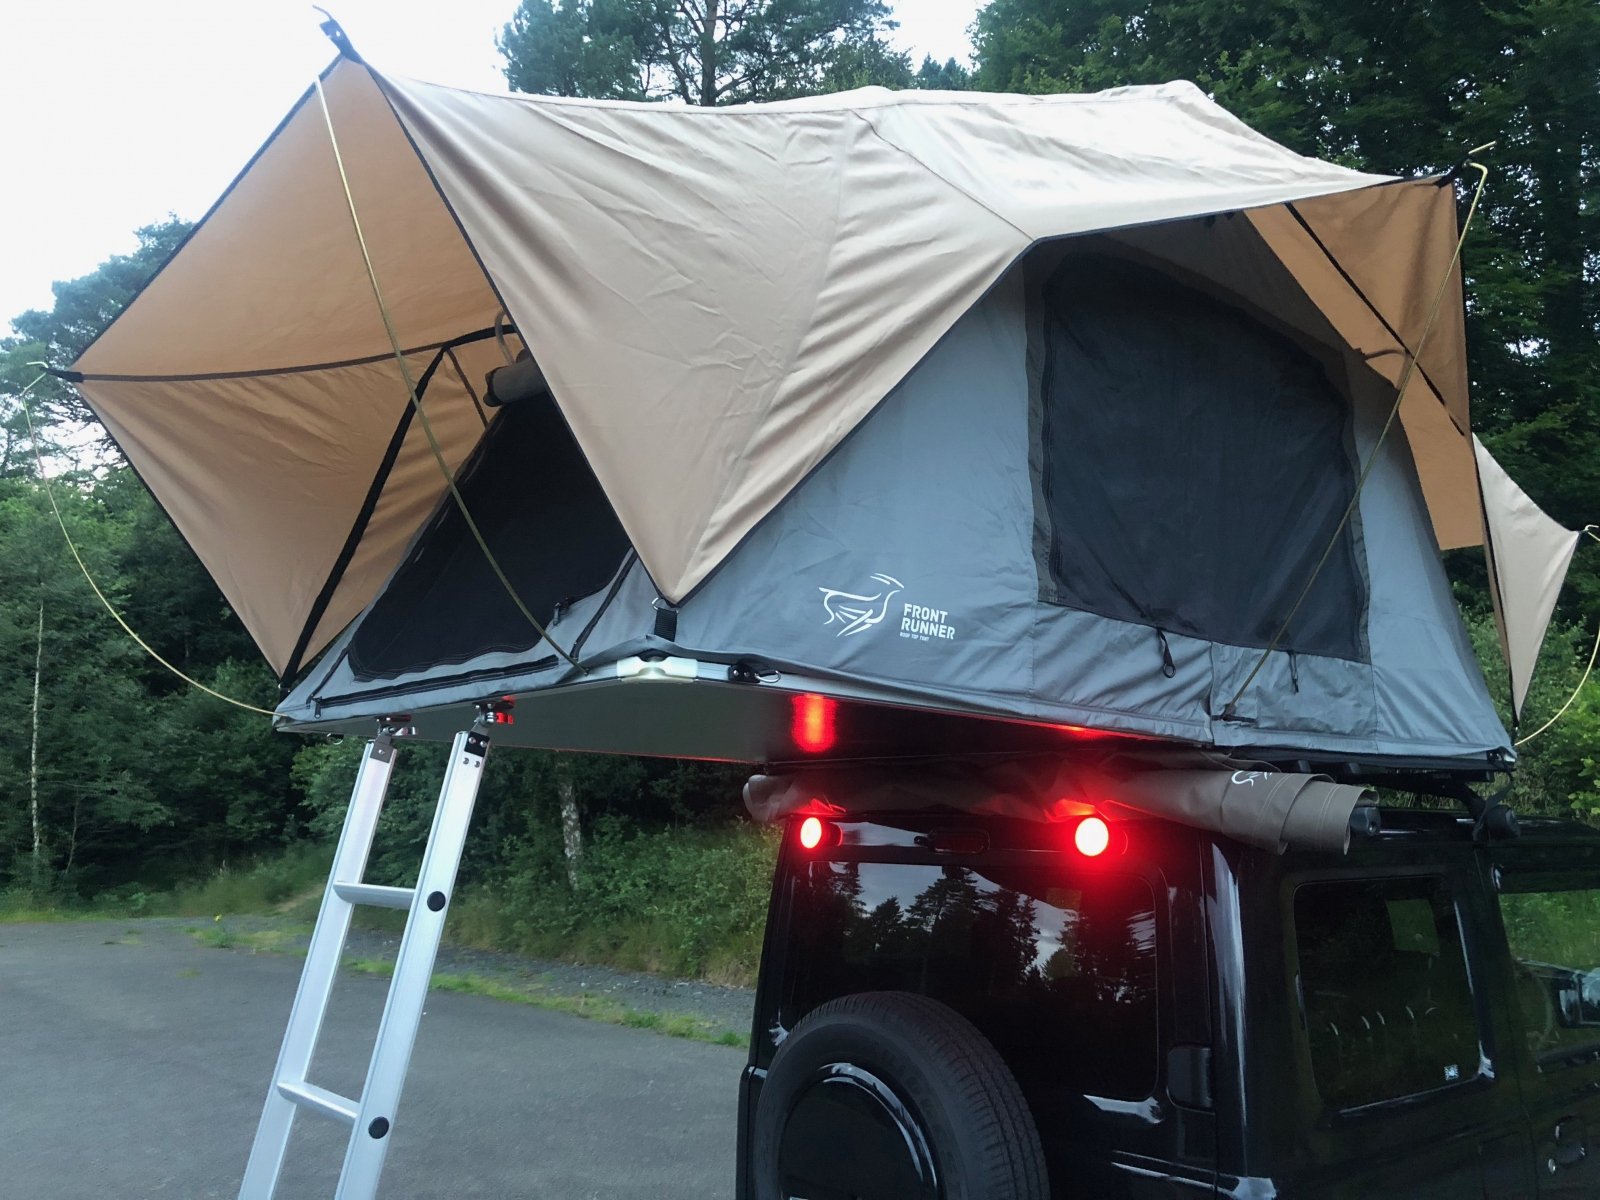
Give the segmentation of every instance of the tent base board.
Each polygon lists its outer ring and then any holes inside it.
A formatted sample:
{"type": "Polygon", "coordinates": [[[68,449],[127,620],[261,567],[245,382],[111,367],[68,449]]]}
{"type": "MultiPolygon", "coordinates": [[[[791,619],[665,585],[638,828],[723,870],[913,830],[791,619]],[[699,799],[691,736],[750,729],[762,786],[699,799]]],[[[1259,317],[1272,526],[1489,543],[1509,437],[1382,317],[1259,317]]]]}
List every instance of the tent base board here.
{"type": "MultiPolygon", "coordinates": [[[[590,680],[509,695],[513,724],[496,727],[496,743],[502,746],[753,763],[932,757],[956,754],[1052,753],[1072,749],[1085,741],[1160,745],[1160,740],[1056,725],[874,702],[759,683],[722,682],[671,677],[662,671],[590,680]]],[[[410,711],[401,707],[383,715],[407,718],[421,740],[446,741],[474,718],[475,702],[466,701],[410,711]]],[[[325,703],[320,718],[277,721],[280,730],[370,736],[375,721],[371,700],[363,696],[356,713],[325,703]]]]}
{"type": "MultiPolygon", "coordinates": [[[[945,759],[980,756],[1075,755],[1086,750],[1189,754],[1204,745],[1192,739],[1164,738],[900,702],[852,694],[838,682],[785,676],[782,683],[729,681],[723,664],[668,657],[653,661],[633,657],[599,669],[603,676],[504,695],[513,724],[495,726],[497,746],[778,765],[829,762],[945,759]]],[[[420,740],[445,742],[473,721],[481,697],[406,709],[404,696],[391,699],[382,711],[368,694],[343,702],[325,699],[276,721],[280,731],[370,736],[376,719],[406,719],[420,740]]],[[[1221,751],[1231,757],[1353,782],[1376,775],[1398,778],[1414,771],[1432,778],[1483,780],[1499,767],[1484,758],[1447,759],[1229,747],[1221,751]]],[[[484,684],[484,695],[494,694],[493,683],[484,684]]]]}

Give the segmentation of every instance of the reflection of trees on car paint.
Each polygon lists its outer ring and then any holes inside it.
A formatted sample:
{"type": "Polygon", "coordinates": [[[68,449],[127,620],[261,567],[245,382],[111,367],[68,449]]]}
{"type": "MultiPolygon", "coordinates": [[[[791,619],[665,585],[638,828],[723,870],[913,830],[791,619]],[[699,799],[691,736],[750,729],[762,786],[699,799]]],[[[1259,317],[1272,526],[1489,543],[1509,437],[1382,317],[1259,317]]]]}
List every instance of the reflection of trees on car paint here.
{"type": "Polygon", "coordinates": [[[1153,1077],[1155,1003],[1155,922],[1149,886],[1135,877],[1100,873],[1072,888],[1059,867],[987,868],[877,863],[816,863],[800,876],[801,942],[810,949],[809,993],[813,1003],[860,990],[907,990],[940,999],[967,1015],[1002,1051],[1018,1030],[1051,1030],[1043,1045],[1036,1038],[1031,1060],[1059,1083],[1098,1081],[1109,1096],[1140,1097],[1153,1077]]]}
{"type": "Polygon", "coordinates": [[[1600,889],[1562,887],[1574,881],[1513,873],[1506,877],[1500,903],[1517,986],[1518,1004],[1528,1048],[1541,1057],[1561,1058],[1600,1050],[1600,889]]]}

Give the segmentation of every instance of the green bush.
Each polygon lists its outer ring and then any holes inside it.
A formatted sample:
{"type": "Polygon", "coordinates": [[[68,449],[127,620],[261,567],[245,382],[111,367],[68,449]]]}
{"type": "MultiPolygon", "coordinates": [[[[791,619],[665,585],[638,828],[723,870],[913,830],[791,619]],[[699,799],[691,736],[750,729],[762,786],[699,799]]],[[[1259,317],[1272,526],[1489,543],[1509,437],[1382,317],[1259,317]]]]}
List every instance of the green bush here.
{"type": "MultiPolygon", "coordinates": [[[[1592,675],[1565,713],[1548,730],[1538,731],[1574,693],[1593,645],[1594,631],[1552,623],[1544,643],[1524,708],[1524,719],[1517,737],[1538,733],[1517,750],[1518,763],[1511,781],[1513,805],[1523,813],[1575,817],[1593,822],[1600,819],[1600,705],[1595,698],[1600,689],[1600,677],[1592,675]]],[[[1467,616],[1468,628],[1496,704],[1508,729],[1510,725],[1509,685],[1492,617],[1481,613],[1467,616]]]]}
{"type": "MultiPolygon", "coordinates": [[[[737,983],[751,982],[756,971],[777,842],[776,835],[736,820],[741,769],[703,763],[498,750],[488,760],[452,906],[448,937],[472,946],[737,983]],[[559,812],[560,775],[565,772],[582,815],[584,850],[576,888],[569,882],[559,812]]],[[[370,882],[408,887],[415,880],[444,768],[443,746],[414,744],[402,747],[365,877],[370,882]]],[[[311,813],[310,832],[331,844],[341,826],[364,743],[350,738],[342,743],[309,743],[296,756],[293,778],[311,813]]]]}
{"type": "MultiPolygon", "coordinates": [[[[320,896],[332,861],[332,845],[314,842],[296,844],[281,854],[239,867],[224,866],[207,878],[133,908],[134,916],[156,911],[191,916],[267,912],[298,900],[320,896]]],[[[130,906],[124,902],[121,911],[128,911],[130,906]]]]}
{"type": "Polygon", "coordinates": [[[530,955],[582,960],[731,984],[752,983],[757,967],[778,841],[777,833],[745,824],[711,828],[682,828],[640,832],[612,819],[600,822],[585,847],[577,888],[571,886],[555,839],[507,845],[505,867],[459,900],[452,912],[452,936],[469,944],[513,949],[530,955]]]}

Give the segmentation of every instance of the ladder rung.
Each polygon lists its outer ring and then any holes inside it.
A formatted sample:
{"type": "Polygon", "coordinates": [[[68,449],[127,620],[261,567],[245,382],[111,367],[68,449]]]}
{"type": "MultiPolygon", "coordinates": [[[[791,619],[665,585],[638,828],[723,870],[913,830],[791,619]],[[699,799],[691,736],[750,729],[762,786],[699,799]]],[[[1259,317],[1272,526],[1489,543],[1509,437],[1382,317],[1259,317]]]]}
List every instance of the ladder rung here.
{"type": "Polygon", "coordinates": [[[413,888],[401,888],[355,883],[335,882],[334,889],[339,897],[350,903],[390,908],[405,911],[410,909],[415,893],[413,888]]]}
{"type": "Polygon", "coordinates": [[[239,1194],[252,1200],[269,1200],[274,1195],[297,1112],[305,1108],[340,1121],[348,1138],[338,1192],[349,1200],[374,1200],[390,1138],[386,1135],[401,1094],[445,918],[446,900],[454,884],[488,748],[488,737],[474,729],[457,733],[414,888],[385,887],[361,882],[396,754],[387,735],[374,740],[358,774],[329,880],[239,1194]],[[354,1100],[307,1082],[356,904],[410,910],[359,1098],[354,1100]]]}
{"type": "Polygon", "coordinates": [[[299,1106],[319,1112],[352,1127],[355,1123],[359,1107],[358,1102],[308,1082],[280,1081],[276,1085],[279,1093],[299,1106]]]}

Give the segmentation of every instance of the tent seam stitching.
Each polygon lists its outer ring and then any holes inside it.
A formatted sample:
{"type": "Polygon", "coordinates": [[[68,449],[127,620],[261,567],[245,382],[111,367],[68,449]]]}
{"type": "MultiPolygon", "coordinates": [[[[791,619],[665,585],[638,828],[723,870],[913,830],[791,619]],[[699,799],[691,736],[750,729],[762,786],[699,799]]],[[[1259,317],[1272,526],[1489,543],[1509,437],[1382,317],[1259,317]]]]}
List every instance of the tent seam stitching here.
{"type": "Polygon", "coordinates": [[[1039,240],[1001,214],[970,192],[942,174],[907,149],[896,144],[880,131],[870,118],[857,109],[845,110],[866,125],[873,135],[889,148],[914,163],[929,175],[995,218],[1027,240],[1030,245],[1039,240]]]}

